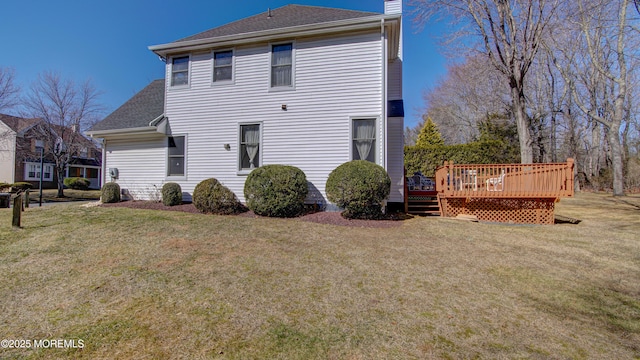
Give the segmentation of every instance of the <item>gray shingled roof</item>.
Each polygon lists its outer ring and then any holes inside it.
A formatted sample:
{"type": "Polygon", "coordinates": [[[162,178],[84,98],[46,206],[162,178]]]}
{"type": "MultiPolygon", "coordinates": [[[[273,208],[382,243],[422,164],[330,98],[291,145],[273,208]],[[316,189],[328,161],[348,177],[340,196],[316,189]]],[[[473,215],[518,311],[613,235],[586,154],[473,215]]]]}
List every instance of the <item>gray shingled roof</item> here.
{"type": "Polygon", "coordinates": [[[19,133],[42,120],[38,118],[25,118],[17,117],[5,114],[0,114],[0,121],[2,122],[17,133],[19,133]]]}
{"type": "Polygon", "coordinates": [[[306,25],[364,17],[380,15],[379,13],[358,11],[314,6],[292,5],[288,5],[275,9],[271,10],[271,18],[268,11],[202,32],[198,34],[184,38],[174,42],[174,43],[233,35],[306,25]]]}
{"type": "Polygon", "coordinates": [[[153,120],[157,118],[164,113],[164,104],[165,82],[164,78],[152,82],[117,109],[101,121],[95,124],[89,131],[97,131],[146,127],[153,120]]]}

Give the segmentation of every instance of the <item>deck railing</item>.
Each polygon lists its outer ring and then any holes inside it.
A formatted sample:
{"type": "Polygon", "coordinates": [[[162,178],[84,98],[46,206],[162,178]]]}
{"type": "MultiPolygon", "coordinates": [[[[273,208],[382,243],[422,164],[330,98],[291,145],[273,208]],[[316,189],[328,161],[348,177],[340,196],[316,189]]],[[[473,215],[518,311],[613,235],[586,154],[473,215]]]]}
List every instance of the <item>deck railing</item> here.
{"type": "Polygon", "coordinates": [[[436,189],[442,196],[449,197],[480,198],[551,198],[570,197],[574,195],[574,161],[570,157],[565,163],[523,164],[455,164],[448,162],[436,170],[436,189]]]}

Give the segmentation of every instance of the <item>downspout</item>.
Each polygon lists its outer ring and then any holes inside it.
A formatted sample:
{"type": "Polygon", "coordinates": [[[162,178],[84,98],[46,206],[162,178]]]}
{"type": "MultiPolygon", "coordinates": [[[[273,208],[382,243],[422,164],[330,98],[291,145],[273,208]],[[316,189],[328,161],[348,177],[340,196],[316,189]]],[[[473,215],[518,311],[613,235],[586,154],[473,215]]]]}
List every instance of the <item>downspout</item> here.
{"type": "Polygon", "coordinates": [[[382,118],[382,129],[383,133],[382,140],[382,149],[381,153],[383,154],[382,163],[385,170],[389,170],[387,161],[388,157],[387,150],[388,135],[387,126],[387,68],[388,64],[387,57],[387,40],[386,36],[384,19],[381,19],[381,29],[382,73],[382,90],[381,94],[382,98],[382,118]]]}
{"type": "Polygon", "coordinates": [[[102,156],[101,173],[100,180],[101,178],[100,188],[102,188],[106,182],[106,165],[107,139],[103,137],[102,142],[102,156]]]}

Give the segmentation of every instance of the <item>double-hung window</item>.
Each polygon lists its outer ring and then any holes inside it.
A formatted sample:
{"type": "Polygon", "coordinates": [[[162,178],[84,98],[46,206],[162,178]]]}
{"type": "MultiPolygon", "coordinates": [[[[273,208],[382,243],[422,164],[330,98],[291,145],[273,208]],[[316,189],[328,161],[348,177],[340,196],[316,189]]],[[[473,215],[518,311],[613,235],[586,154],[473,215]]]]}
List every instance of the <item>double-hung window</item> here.
{"type": "Polygon", "coordinates": [[[171,86],[183,86],[188,85],[189,81],[189,56],[181,56],[172,58],[171,69],[171,86]]]}
{"type": "MultiPolygon", "coordinates": [[[[25,165],[25,180],[29,180],[34,181],[40,180],[40,169],[41,171],[40,163],[31,163],[27,162],[25,165]]],[[[53,181],[53,165],[45,163],[44,165],[43,180],[48,181],[53,181]]]]}
{"type": "Polygon", "coordinates": [[[352,156],[353,160],[366,160],[376,163],[376,119],[354,119],[352,125],[352,156]]]}
{"type": "Polygon", "coordinates": [[[167,176],[185,176],[185,136],[172,136],[168,138],[168,159],[167,176]]]}
{"type": "Polygon", "coordinates": [[[261,136],[260,132],[261,128],[261,124],[241,124],[240,129],[239,170],[250,170],[260,166],[260,148],[261,136]]]}
{"type": "Polygon", "coordinates": [[[227,81],[231,81],[233,78],[233,50],[228,50],[226,51],[215,51],[213,56],[214,60],[213,80],[214,82],[227,81]]]}
{"type": "Polygon", "coordinates": [[[271,88],[280,87],[292,87],[293,83],[293,43],[288,43],[286,44],[282,44],[272,45],[271,52],[271,88]]]}

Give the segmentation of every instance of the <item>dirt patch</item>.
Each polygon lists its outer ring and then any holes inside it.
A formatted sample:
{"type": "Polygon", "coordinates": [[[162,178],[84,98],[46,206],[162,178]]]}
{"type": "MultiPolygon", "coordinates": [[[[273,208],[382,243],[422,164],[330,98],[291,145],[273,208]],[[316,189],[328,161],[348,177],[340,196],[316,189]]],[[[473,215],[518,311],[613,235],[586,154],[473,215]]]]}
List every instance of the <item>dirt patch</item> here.
{"type": "MultiPolygon", "coordinates": [[[[339,212],[314,212],[299,217],[295,220],[324,224],[355,227],[370,228],[387,228],[400,226],[404,217],[402,216],[390,216],[386,219],[380,220],[354,220],[343,218],[339,212]]],[[[166,206],[159,202],[145,201],[124,201],[124,202],[105,204],[99,205],[105,207],[124,207],[138,209],[160,210],[171,211],[179,211],[183,212],[200,214],[202,213],[191,204],[185,204],[174,206],[166,206]]],[[[236,215],[229,215],[234,216],[253,218],[257,218],[262,217],[250,211],[236,215]]]]}

